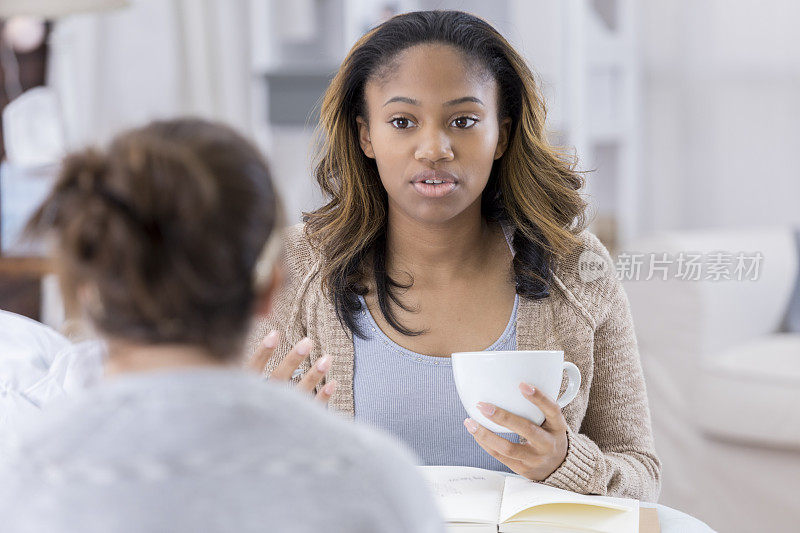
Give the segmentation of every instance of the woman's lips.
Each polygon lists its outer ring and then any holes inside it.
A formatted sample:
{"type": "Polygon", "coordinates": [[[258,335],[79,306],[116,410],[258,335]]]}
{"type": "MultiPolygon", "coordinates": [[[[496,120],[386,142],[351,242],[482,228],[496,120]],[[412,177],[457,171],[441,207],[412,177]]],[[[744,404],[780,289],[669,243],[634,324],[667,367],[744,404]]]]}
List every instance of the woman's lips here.
{"type": "Polygon", "coordinates": [[[457,187],[458,181],[456,177],[448,172],[444,171],[425,170],[415,175],[411,182],[416,191],[421,195],[430,198],[439,198],[445,196],[450,193],[457,187]]]}
{"type": "Polygon", "coordinates": [[[413,181],[413,186],[417,192],[423,196],[431,198],[439,198],[445,196],[453,191],[456,187],[456,182],[444,182],[436,184],[426,183],[423,181],[413,181]]]}

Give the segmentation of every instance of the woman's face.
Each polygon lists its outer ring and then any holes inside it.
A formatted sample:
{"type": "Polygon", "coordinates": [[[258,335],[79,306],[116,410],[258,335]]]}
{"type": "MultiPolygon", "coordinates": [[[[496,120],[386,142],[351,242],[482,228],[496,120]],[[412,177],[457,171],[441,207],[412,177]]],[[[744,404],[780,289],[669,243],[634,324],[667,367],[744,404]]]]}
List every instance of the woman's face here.
{"type": "Polygon", "coordinates": [[[441,44],[424,44],[411,47],[398,55],[389,74],[365,84],[366,116],[358,117],[360,147],[368,157],[375,159],[382,184],[387,192],[390,208],[423,223],[440,224],[451,220],[461,214],[480,210],[480,198],[487,182],[494,161],[502,156],[507,144],[510,119],[499,119],[497,83],[491,75],[454,47],[441,44]]]}

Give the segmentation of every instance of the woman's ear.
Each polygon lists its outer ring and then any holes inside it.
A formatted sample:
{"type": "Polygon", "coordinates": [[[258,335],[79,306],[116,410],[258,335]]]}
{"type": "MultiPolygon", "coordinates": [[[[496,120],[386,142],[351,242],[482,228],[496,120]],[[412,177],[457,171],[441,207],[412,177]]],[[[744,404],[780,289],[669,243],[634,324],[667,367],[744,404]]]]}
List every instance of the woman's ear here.
{"type": "Polygon", "coordinates": [[[499,159],[505,152],[508,146],[509,137],[510,137],[511,118],[508,117],[503,119],[500,123],[497,147],[494,156],[495,160],[499,159]]]}
{"type": "Polygon", "coordinates": [[[374,159],[375,155],[370,138],[368,123],[359,115],[356,120],[358,126],[359,138],[359,142],[362,150],[367,157],[374,159]]]}
{"type": "Polygon", "coordinates": [[[286,274],[285,267],[281,261],[277,261],[275,265],[269,282],[261,289],[256,293],[254,302],[253,315],[259,317],[269,315],[272,309],[273,300],[286,281],[286,274]]]}
{"type": "Polygon", "coordinates": [[[81,282],[77,287],[75,295],[75,301],[80,314],[87,314],[94,317],[99,316],[104,312],[104,308],[97,285],[91,282],[81,282]]]}

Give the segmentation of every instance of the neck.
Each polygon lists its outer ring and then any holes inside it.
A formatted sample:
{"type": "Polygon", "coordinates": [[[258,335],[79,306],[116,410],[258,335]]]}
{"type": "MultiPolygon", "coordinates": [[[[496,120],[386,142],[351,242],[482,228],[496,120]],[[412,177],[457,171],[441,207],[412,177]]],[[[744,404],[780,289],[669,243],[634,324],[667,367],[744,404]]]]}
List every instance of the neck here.
{"type": "Polygon", "coordinates": [[[150,345],[133,343],[117,340],[108,340],[109,354],[104,370],[105,376],[112,376],[126,373],[189,367],[213,367],[226,366],[225,362],[214,356],[207,350],[199,347],[177,344],[156,344],[150,345]]]}
{"type": "Polygon", "coordinates": [[[470,272],[479,272],[484,265],[486,247],[491,230],[480,212],[480,200],[455,218],[442,223],[428,223],[414,219],[397,209],[389,208],[387,224],[387,266],[390,272],[411,271],[415,277],[438,278],[456,276],[463,277],[470,272]]]}

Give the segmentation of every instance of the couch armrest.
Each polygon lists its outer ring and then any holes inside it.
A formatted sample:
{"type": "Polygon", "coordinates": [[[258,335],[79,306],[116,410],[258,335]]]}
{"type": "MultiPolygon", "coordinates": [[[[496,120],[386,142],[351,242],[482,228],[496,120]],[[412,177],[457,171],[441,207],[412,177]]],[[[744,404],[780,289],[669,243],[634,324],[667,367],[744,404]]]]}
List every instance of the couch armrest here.
{"type": "Polygon", "coordinates": [[[650,353],[666,353],[680,361],[687,358],[691,361],[736,344],[779,331],[798,272],[798,256],[791,228],[778,227],[737,231],[691,231],[662,233],[633,243],[627,252],[655,253],[658,258],[665,251],[672,260],[681,252],[703,253],[705,259],[713,252],[724,251],[734,254],[759,252],[763,255],[756,280],[693,281],[677,279],[674,275],[677,265],[673,265],[666,282],[655,276],[651,280],[627,281],[623,282],[630,301],[640,347],[650,353]]]}

